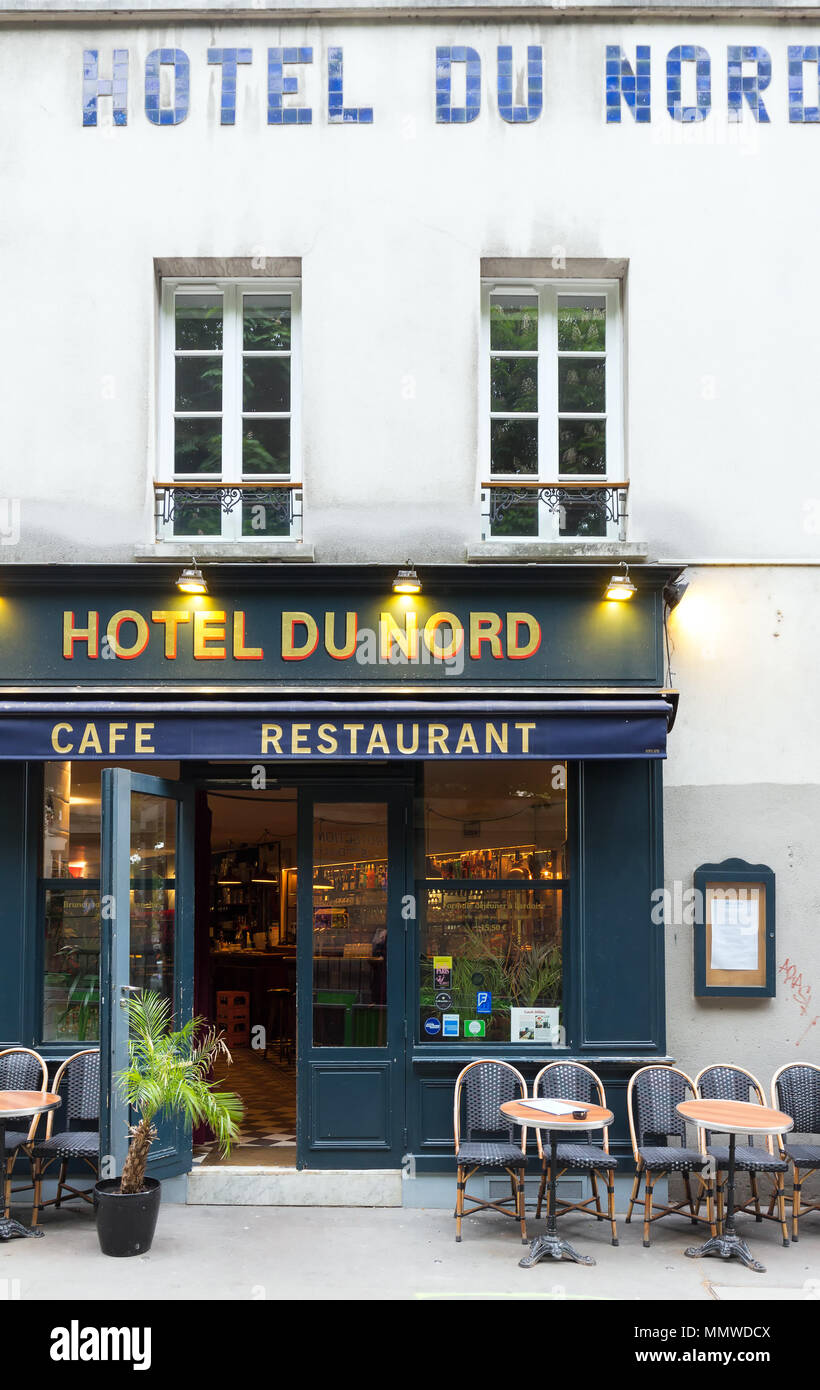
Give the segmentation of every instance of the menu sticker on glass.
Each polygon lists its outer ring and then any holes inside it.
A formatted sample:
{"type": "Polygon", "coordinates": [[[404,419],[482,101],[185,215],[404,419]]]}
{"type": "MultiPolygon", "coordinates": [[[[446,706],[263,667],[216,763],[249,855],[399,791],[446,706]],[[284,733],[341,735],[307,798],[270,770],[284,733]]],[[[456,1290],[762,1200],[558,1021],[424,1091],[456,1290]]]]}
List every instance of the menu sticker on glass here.
{"type": "Polygon", "coordinates": [[[444,1037],[459,1037],[460,1014],[444,1014],[442,1021],[442,1029],[444,1037]]]}
{"type": "Polygon", "coordinates": [[[452,956],[434,956],[433,960],[434,978],[434,985],[437,990],[450,990],[452,982],[452,956]]]}
{"type": "Polygon", "coordinates": [[[557,1006],[548,1008],[512,1008],[510,1012],[511,1018],[511,1028],[510,1037],[512,1042],[537,1042],[553,1046],[559,1039],[559,1022],[560,1010],[557,1006]]]}

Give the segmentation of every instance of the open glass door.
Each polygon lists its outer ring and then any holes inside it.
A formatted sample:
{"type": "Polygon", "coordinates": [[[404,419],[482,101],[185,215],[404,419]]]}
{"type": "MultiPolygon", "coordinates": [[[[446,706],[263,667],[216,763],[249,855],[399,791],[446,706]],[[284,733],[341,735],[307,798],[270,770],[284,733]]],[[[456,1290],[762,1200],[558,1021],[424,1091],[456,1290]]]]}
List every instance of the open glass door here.
{"type": "MultiPolygon", "coordinates": [[[[101,1154],[109,1177],[120,1175],[128,1144],[128,1109],[112,1079],[128,1061],[128,997],[138,990],[153,991],[172,1001],[176,1028],[191,1017],[193,990],[193,789],[182,784],[123,769],[102,770],[101,955],[100,994],[101,1100],[101,1154]]],[[[188,1171],[191,1166],[191,1132],[181,1121],[162,1121],[148,1164],[148,1175],[161,1178],[188,1171]]]]}
{"type": "Polygon", "coordinates": [[[402,903],[406,882],[403,795],[398,789],[360,783],[354,789],[304,789],[300,806],[298,969],[299,1100],[298,1109],[298,1166],[399,1168],[404,1153],[405,937],[402,903]]]}

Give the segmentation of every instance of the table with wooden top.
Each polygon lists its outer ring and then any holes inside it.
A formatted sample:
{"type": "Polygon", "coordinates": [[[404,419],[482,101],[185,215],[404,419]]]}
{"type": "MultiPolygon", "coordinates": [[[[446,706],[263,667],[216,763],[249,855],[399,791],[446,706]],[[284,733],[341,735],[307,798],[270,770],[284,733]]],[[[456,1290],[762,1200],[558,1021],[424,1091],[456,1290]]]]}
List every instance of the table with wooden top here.
{"type": "Polygon", "coordinates": [[[746,1242],[736,1232],[734,1218],[735,1147],[737,1134],[756,1135],[784,1134],[793,1128],[794,1120],[785,1113],[751,1102],[727,1100],[701,1100],[684,1101],[677,1105],[678,1113],[701,1128],[729,1135],[729,1142],[726,1211],[722,1234],[709,1238],[701,1247],[688,1247],[684,1253],[689,1257],[718,1256],[725,1259],[738,1258],[746,1267],[758,1272],[765,1272],[765,1266],[754,1259],[746,1242]]]}
{"type": "Polygon", "coordinates": [[[499,1107],[503,1115],[522,1127],[546,1129],[550,1150],[549,1187],[549,1204],[545,1234],[532,1240],[529,1255],[518,1261],[521,1268],[531,1268],[547,1255],[556,1260],[566,1259],[583,1265],[596,1265],[593,1257],[580,1255],[569,1242],[558,1236],[556,1222],[557,1145],[562,1134],[605,1128],[614,1120],[613,1112],[601,1106],[561,1099],[565,1104],[573,1104],[577,1110],[584,1110],[584,1118],[574,1119],[571,1114],[555,1115],[529,1107],[524,1100],[506,1102],[499,1107]]]}
{"type": "Polygon", "coordinates": [[[0,1208],[0,1239],[8,1239],[16,1236],[41,1237],[44,1231],[26,1226],[11,1217],[5,1217],[6,1150],[5,1137],[7,1123],[21,1117],[30,1118],[37,1114],[54,1110],[62,1104],[60,1096],[52,1093],[37,1091],[0,1091],[0,1192],[3,1204],[0,1208]]]}

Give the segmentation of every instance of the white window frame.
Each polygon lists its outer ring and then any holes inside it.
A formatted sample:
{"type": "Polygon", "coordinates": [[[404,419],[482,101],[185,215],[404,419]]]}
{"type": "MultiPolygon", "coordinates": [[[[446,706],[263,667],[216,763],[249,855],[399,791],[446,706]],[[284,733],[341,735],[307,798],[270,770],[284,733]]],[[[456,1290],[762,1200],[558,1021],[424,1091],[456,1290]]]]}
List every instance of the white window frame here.
{"type": "MultiPolygon", "coordinates": [[[[243,482],[263,487],[267,483],[301,484],[301,281],[294,279],[229,279],[188,277],[163,279],[161,289],[160,322],[158,482],[183,486],[214,482],[229,486],[243,482]],[[175,372],[176,355],[175,308],[177,293],[220,293],[223,298],[223,322],[222,474],[176,473],[174,466],[175,372]],[[242,434],[243,296],[247,294],[288,294],[291,298],[291,350],[263,350],[262,356],[290,356],[290,412],[253,412],[263,418],[290,418],[290,472],[242,474],[242,434]]],[[[238,502],[229,513],[221,512],[221,534],[205,536],[175,532],[173,520],[162,525],[157,538],[179,544],[204,545],[230,543],[257,545],[261,542],[272,545],[301,538],[301,494],[297,514],[292,521],[290,532],[274,537],[262,531],[249,535],[242,535],[242,505],[238,502]]],[[[197,413],[183,410],[178,414],[195,418],[197,413]]],[[[216,355],[204,350],[202,356],[216,355]]]]}
{"type": "MultiPolygon", "coordinates": [[[[620,280],[588,280],[567,277],[553,280],[494,279],[481,282],[481,368],[479,374],[479,447],[483,540],[498,542],[556,542],[569,548],[580,543],[606,545],[619,537],[619,520],[608,520],[605,536],[578,536],[559,535],[559,511],[538,500],[538,535],[491,534],[489,516],[490,491],[482,485],[488,482],[513,485],[524,483],[626,483],[624,427],[625,420],[622,291],[620,280]],[[605,401],[606,439],[606,473],[558,475],[558,359],[572,354],[558,352],[558,297],[586,294],[602,296],[606,299],[606,352],[605,401]],[[538,471],[530,475],[491,473],[491,419],[511,417],[507,412],[492,412],[491,391],[490,305],[493,295],[521,294],[538,298],[538,412],[531,414],[521,412],[520,418],[538,420],[538,471]]],[[[595,353],[584,353],[585,359],[595,359],[595,353]]],[[[561,417],[573,418],[567,411],[561,417]]]]}

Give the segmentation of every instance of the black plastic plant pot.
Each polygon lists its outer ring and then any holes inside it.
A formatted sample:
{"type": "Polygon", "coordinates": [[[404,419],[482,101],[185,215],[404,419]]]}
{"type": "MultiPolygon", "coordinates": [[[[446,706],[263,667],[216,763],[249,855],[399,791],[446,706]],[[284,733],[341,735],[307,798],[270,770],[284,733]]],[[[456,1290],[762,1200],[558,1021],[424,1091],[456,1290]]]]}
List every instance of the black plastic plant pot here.
{"type": "Polygon", "coordinates": [[[114,1257],[132,1257],[150,1250],[155,1231],[161,1199],[161,1185],[157,1179],[145,1178],[145,1191],[125,1194],[120,1192],[120,1178],[99,1181],[95,1187],[96,1226],[100,1247],[104,1254],[114,1257]]]}

